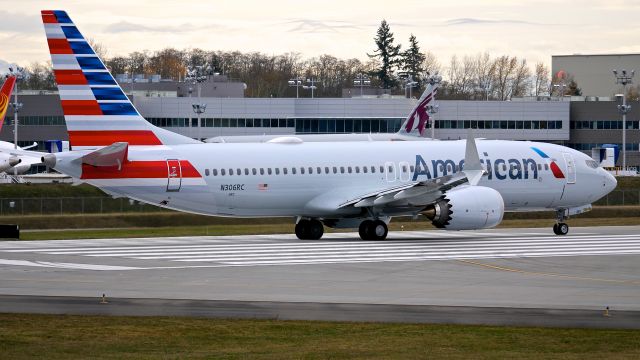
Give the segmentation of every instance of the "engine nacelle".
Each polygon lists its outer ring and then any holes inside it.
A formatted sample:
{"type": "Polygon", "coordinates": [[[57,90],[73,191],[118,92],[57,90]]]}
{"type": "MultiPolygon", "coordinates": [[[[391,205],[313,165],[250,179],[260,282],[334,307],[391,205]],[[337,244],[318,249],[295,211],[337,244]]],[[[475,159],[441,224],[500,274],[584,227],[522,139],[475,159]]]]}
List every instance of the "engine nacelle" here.
{"type": "Polygon", "coordinates": [[[21,163],[21,159],[14,157],[8,157],[10,158],[1,159],[0,162],[0,172],[3,172],[11,169],[17,165],[21,163]]]}
{"type": "Polygon", "coordinates": [[[453,190],[446,193],[444,197],[426,208],[421,213],[431,220],[434,226],[442,229],[453,230],[470,230],[492,228],[499,224],[502,220],[504,212],[504,202],[502,197],[499,192],[489,187],[477,186],[465,186],[453,190]]]}

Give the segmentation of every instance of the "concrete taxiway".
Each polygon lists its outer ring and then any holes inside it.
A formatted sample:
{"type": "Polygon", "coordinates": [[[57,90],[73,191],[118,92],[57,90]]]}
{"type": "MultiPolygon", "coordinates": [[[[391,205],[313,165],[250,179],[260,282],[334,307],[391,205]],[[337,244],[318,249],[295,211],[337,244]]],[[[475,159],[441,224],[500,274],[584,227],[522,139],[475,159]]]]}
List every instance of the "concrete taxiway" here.
{"type": "MultiPolygon", "coordinates": [[[[26,311],[31,312],[73,313],[72,309],[84,308],[86,313],[129,313],[135,306],[157,310],[152,314],[240,317],[271,317],[276,312],[280,318],[404,321],[408,320],[437,322],[445,314],[446,322],[498,323],[532,325],[586,326],[640,327],[640,226],[630,227],[596,227],[574,228],[568,236],[556,236],[548,229],[497,229],[468,232],[393,232],[384,242],[362,241],[353,233],[328,234],[320,241],[301,241],[290,235],[44,241],[0,243],[0,295],[0,312],[26,311]],[[104,293],[111,300],[110,304],[96,309],[97,298],[104,293]],[[191,313],[186,310],[193,302],[209,306],[205,312],[200,304],[191,313]],[[610,317],[602,317],[605,307],[610,307],[610,317]],[[129,310],[114,310],[129,303],[129,310]],[[83,300],[87,307],[74,307],[83,300]]],[[[148,310],[140,315],[151,315],[148,310]]]]}

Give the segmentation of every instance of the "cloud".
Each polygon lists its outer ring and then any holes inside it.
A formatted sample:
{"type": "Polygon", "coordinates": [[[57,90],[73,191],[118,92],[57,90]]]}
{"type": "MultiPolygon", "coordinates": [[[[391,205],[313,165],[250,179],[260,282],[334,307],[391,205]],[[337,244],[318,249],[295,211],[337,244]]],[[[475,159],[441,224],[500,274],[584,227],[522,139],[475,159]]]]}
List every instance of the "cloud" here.
{"type": "Polygon", "coordinates": [[[518,20],[505,19],[501,20],[490,19],[468,18],[457,18],[455,19],[451,19],[444,22],[444,26],[450,26],[473,25],[501,24],[530,25],[548,25],[550,24],[545,24],[526,21],[518,20]]]}
{"type": "Polygon", "coordinates": [[[43,32],[43,27],[41,17],[36,15],[27,15],[19,13],[12,13],[4,10],[0,10],[0,27],[0,32],[21,33],[26,33],[43,32]]]}
{"type": "Polygon", "coordinates": [[[325,21],[306,19],[294,19],[283,23],[286,24],[290,24],[294,26],[288,30],[288,32],[311,33],[315,33],[328,32],[337,33],[341,30],[356,30],[361,28],[361,26],[345,21],[325,21]]]}
{"type": "Polygon", "coordinates": [[[220,25],[195,26],[190,24],[183,24],[175,26],[160,25],[154,26],[145,25],[132,23],[127,21],[121,21],[106,26],[104,29],[105,32],[113,33],[136,32],[144,32],[167,33],[184,33],[194,31],[217,28],[221,28],[223,27],[220,25]]]}

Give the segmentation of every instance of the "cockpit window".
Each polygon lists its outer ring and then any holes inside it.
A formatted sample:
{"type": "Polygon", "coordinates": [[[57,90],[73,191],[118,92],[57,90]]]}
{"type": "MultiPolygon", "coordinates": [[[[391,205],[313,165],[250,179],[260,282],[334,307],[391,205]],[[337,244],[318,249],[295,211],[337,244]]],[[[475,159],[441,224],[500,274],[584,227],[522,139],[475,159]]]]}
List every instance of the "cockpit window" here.
{"type": "Polygon", "coordinates": [[[588,166],[594,169],[596,169],[600,166],[599,165],[595,160],[585,160],[585,161],[587,165],[588,166]]]}

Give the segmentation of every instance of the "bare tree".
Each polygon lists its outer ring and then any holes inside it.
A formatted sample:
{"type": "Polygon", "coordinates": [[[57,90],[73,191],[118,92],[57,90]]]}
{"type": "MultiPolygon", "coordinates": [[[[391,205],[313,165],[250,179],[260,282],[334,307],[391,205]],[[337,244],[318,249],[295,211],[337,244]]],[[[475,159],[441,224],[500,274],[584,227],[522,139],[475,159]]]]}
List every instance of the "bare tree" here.
{"type": "Polygon", "coordinates": [[[549,93],[550,79],[549,80],[550,73],[549,69],[544,63],[540,62],[535,64],[535,69],[532,87],[532,95],[536,96],[540,96],[546,93],[549,93]]]}
{"type": "Polygon", "coordinates": [[[517,66],[517,57],[510,57],[506,54],[495,59],[495,73],[493,87],[494,93],[498,100],[506,100],[510,98],[512,89],[511,83],[517,66]]]}
{"type": "Polygon", "coordinates": [[[512,76],[510,94],[510,98],[515,97],[521,97],[527,94],[531,84],[530,80],[531,74],[530,70],[527,64],[526,59],[521,59],[517,64],[512,76]]]}

